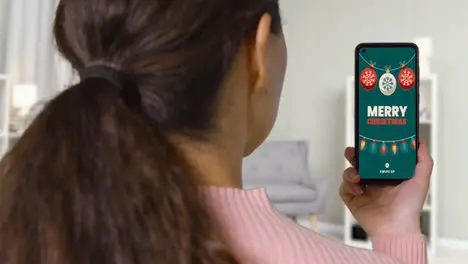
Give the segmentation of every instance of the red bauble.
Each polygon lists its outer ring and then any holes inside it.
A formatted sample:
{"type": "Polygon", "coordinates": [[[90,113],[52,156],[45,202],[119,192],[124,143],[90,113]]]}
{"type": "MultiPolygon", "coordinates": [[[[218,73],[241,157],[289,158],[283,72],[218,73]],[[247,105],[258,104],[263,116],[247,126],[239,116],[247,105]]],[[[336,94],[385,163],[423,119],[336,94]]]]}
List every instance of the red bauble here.
{"type": "Polygon", "coordinates": [[[399,84],[402,88],[402,89],[407,90],[411,89],[414,85],[416,80],[416,77],[414,71],[410,68],[403,66],[398,76],[398,80],[399,84]]]}
{"type": "Polygon", "coordinates": [[[376,86],[377,80],[377,75],[372,65],[370,67],[363,69],[360,75],[360,83],[365,90],[371,90],[376,86]]]}

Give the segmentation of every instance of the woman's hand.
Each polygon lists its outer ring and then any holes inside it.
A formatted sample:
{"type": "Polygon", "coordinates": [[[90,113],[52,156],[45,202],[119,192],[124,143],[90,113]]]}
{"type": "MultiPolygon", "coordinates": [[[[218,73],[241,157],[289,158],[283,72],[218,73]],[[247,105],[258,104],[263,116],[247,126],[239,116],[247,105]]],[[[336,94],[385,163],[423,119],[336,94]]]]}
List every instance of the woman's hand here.
{"type": "Polygon", "coordinates": [[[362,189],[359,184],[360,178],[355,168],[355,149],[350,147],[345,150],[345,158],[354,166],[345,170],[343,174],[343,181],[340,188],[340,196],[356,219],[368,234],[372,237],[391,234],[420,234],[420,216],[426,197],[430,183],[430,177],[433,165],[433,161],[428,152],[427,147],[424,143],[420,143],[418,153],[418,163],[413,177],[397,186],[369,187],[362,189]]]}

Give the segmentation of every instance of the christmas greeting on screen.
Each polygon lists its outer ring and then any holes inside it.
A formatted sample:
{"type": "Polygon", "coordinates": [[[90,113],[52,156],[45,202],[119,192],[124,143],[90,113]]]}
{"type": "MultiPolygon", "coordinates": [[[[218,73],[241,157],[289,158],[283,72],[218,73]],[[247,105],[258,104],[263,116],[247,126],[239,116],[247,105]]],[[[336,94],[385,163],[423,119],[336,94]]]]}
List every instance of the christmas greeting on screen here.
{"type": "Polygon", "coordinates": [[[358,50],[359,98],[358,102],[359,120],[359,147],[359,170],[361,178],[382,179],[407,179],[413,175],[416,164],[417,101],[416,50],[412,47],[365,47],[358,50]]]}

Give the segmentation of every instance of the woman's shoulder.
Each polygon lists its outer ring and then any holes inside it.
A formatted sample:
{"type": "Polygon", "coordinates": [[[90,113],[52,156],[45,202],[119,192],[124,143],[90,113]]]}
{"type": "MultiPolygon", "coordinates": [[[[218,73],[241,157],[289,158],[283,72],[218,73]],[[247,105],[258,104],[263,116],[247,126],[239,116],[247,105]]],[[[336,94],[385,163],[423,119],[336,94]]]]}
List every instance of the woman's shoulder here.
{"type": "Polygon", "coordinates": [[[377,254],[373,252],[349,247],[314,232],[297,224],[293,221],[277,212],[271,204],[264,189],[248,190],[213,187],[207,187],[202,191],[205,193],[210,210],[217,222],[224,240],[236,256],[245,263],[267,263],[322,264],[344,263],[368,264],[386,263],[391,264],[399,262],[388,257],[377,254]]]}

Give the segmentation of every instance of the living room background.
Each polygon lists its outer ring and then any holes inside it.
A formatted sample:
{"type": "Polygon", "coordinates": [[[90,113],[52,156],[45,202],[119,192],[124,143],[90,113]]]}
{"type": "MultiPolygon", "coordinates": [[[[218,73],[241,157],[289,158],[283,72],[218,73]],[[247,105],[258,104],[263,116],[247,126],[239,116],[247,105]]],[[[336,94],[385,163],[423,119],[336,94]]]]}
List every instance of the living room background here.
{"type": "MultiPolygon", "coordinates": [[[[464,88],[468,67],[468,17],[466,13],[468,2],[460,0],[399,0],[389,1],[359,0],[353,1],[345,0],[327,1],[311,0],[280,1],[285,22],[284,29],[288,46],[289,62],[279,116],[270,140],[307,140],[309,147],[309,162],[312,178],[326,178],[328,182],[326,210],[319,218],[319,222],[343,225],[344,208],[337,192],[343,169],[343,152],[345,145],[345,95],[346,77],[353,74],[354,48],[359,42],[410,41],[422,36],[430,36],[433,40],[435,51],[432,60],[432,71],[439,76],[439,116],[440,122],[438,166],[438,224],[439,236],[468,242],[468,211],[466,207],[468,179],[465,168],[468,155],[468,123],[464,116],[468,89],[464,88]]],[[[36,83],[39,90],[38,100],[52,96],[73,81],[73,75],[67,64],[57,56],[50,31],[56,0],[0,0],[0,73],[8,74],[14,84],[25,83],[36,83]]]]}
{"type": "Polygon", "coordinates": [[[430,36],[433,40],[435,52],[431,61],[431,70],[439,76],[439,89],[440,149],[437,161],[439,170],[439,212],[438,216],[439,236],[463,240],[468,240],[468,211],[465,203],[468,199],[468,192],[465,191],[468,181],[466,166],[468,143],[468,123],[464,116],[466,101],[468,91],[465,87],[466,72],[468,72],[468,18],[465,11],[468,7],[468,2],[457,0],[440,1],[434,0],[416,0],[374,1],[370,0],[348,1],[317,1],[298,0],[294,1],[281,1],[288,47],[288,69],[280,113],[272,138],[279,139],[308,139],[310,148],[310,167],[314,177],[326,177],[329,181],[329,191],[326,212],[319,217],[320,221],[342,225],[344,210],[337,192],[343,167],[342,158],[344,146],[345,114],[345,94],[346,76],[353,74],[354,64],[354,47],[360,42],[411,41],[422,36],[430,36]]]}

